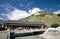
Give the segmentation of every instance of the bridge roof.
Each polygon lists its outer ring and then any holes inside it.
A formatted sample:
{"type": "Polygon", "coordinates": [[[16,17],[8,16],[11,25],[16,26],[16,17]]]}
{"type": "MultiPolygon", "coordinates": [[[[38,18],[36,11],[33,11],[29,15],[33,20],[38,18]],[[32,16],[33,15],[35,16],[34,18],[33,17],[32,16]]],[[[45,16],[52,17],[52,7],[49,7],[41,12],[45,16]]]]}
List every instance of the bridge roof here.
{"type": "Polygon", "coordinates": [[[3,24],[14,26],[36,26],[45,25],[41,22],[29,22],[17,21],[7,21],[3,24]]]}

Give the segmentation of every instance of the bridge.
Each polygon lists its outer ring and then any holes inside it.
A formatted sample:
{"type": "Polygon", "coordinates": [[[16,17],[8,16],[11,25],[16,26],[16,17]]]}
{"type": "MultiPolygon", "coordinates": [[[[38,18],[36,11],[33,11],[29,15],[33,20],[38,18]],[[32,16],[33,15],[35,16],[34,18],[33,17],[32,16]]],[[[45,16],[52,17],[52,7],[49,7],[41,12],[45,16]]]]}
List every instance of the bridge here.
{"type": "Polygon", "coordinates": [[[14,29],[16,30],[12,30],[11,32],[20,33],[24,33],[35,32],[40,31],[38,32],[42,31],[46,31],[46,29],[31,29],[27,30],[27,29],[20,30],[14,29]]]}
{"type": "Polygon", "coordinates": [[[5,27],[10,28],[14,28],[12,29],[20,27],[27,28],[47,28],[47,27],[44,23],[40,22],[28,22],[16,21],[8,21],[3,24],[4,26],[5,27]]]}

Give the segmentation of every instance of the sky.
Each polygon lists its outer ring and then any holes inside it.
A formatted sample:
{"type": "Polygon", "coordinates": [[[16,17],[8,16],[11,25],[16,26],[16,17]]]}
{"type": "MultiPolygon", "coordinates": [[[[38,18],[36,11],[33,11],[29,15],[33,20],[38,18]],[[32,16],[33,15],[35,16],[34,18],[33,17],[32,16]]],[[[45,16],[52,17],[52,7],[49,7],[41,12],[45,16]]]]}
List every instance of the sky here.
{"type": "Polygon", "coordinates": [[[0,0],[0,19],[5,20],[18,20],[29,16],[33,14],[38,12],[39,11],[40,11],[53,12],[57,14],[58,13],[60,13],[60,0],[0,0]]]}

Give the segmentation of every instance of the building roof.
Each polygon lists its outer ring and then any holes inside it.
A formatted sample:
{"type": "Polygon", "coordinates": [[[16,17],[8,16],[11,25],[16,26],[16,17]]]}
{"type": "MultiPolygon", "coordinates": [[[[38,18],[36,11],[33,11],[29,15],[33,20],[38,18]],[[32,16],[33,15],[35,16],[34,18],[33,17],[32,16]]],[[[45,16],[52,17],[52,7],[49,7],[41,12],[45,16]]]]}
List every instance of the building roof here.
{"type": "Polygon", "coordinates": [[[41,22],[29,22],[17,21],[7,21],[3,24],[14,26],[36,26],[45,25],[41,22]]]}

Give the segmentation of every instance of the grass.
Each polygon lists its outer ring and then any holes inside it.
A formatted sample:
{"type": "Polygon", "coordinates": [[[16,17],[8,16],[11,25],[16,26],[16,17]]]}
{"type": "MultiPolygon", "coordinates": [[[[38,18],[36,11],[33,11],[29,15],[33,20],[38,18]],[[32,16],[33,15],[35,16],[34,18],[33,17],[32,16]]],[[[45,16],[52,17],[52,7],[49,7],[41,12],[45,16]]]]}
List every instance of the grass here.
{"type": "Polygon", "coordinates": [[[54,14],[46,13],[42,13],[38,15],[34,15],[34,14],[22,20],[28,22],[29,21],[38,22],[42,22],[46,24],[47,26],[51,26],[53,23],[57,23],[60,24],[60,17],[54,14]]]}

